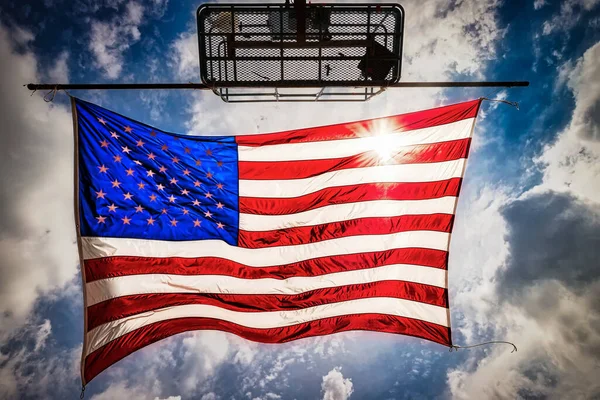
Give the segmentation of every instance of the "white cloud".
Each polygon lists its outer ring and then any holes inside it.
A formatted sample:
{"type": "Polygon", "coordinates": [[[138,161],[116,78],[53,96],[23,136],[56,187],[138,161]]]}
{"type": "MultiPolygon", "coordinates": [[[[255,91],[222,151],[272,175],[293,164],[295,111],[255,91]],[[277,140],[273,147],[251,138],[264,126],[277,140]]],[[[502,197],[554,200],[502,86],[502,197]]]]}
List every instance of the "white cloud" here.
{"type": "Polygon", "coordinates": [[[197,34],[194,30],[193,32],[184,32],[172,43],[170,51],[170,61],[169,65],[176,68],[175,76],[183,80],[197,80],[199,73],[199,59],[197,34]]]}
{"type": "Polygon", "coordinates": [[[564,75],[569,76],[566,80],[575,97],[575,107],[571,121],[565,131],[561,133],[556,141],[545,148],[541,156],[537,159],[544,171],[544,184],[535,190],[544,190],[548,189],[573,192],[577,196],[594,201],[600,202],[600,193],[597,186],[600,181],[600,65],[597,61],[600,57],[600,41],[587,50],[581,58],[574,63],[567,62],[564,75]]]}
{"type": "Polygon", "coordinates": [[[67,51],[63,51],[58,55],[54,64],[48,73],[48,78],[50,82],[57,83],[69,83],[69,71],[68,64],[69,54],[67,51]]]}
{"type": "Polygon", "coordinates": [[[571,122],[554,143],[545,148],[536,165],[544,174],[539,186],[519,196],[504,194],[509,188],[498,187],[491,192],[484,190],[473,198],[463,196],[465,227],[458,220],[453,240],[454,255],[449,265],[460,265],[460,269],[452,269],[450,285],[459,287],[450,298],[455,310],[460,309],[463,315],[456,317],[455,330],[465,335],[466,344],[493,339],[515,341],[520,351],[511,355],[509,346],[470,352],[466,362],[448,373],[448,382],[453,397],[458,399],[538,397],[553,398],[594,398],[600,395],[600,385],[596,379],[600,350],[600,308],[596,300],[600,297],[600,276],[595,268],[600,228],[600,198],[596,190],[600,185],[598,123],[592,112],[598,107],[600,89],[593,81],[598,72],[597,56],[600,45],[596,44],[570,67],[565,67],[567,84],[575,96],[575,106],[571,122]],[[478,228],[469,233],[467,226],[478,228]]]}
{"type": "Polygon", "coordinates": [[[462,216],[455,226],[450,261],[451,303],[454,310],[453,321],[454,331],[465,337],[456,344],[465,345],[490,340],[509,340],[518,344],[519,352],[511,354],[511,346],[501,346],[469,351],[467,361],[448,373],[448,383],[454,399],[501,398],[519,398],[523,393],[551,398],[593,398],[600,388],[594,382],[595,368],[600,340],[600,331],[592,321],[600,320],[600,311],[592,299],[598,298],[600,286],[591,267],[584,267],[595,258],[593,253],[599,244],[594,235],[600,228],[600,213],[583,203],[577,203],[570,197],[546,191],[538,194],[527,194],[517,199],[507,196],[498,190],[483,189],[480,195],[472,194],[462,198],[463,209],[456,214],[462,216]],[[591,282],[591,286],[581,285],[582,280],[591,282]]]}
{"type": "Polygon", "coordinates": [[[199,331],[173,336],[153,344],[138,351],[106,370],[105,374],[109,376],[110,385],[101,394],[107,398],[126,398],[125,393],[131,392],[134,399],[139,395],[148,398],[173,396],[173,393],[180,393],[183,398],[201,398],[205,400],[216,400],[220,398],[215,390],[216,379],[221,367],[226,363],[244,370],[248,367],[252,375],[258,362],[254,361],[251,367],[248,363],[255,357],[249,355],[258,344],[249,342],[233,335],[217,331],[199,331]],[[115,393],[123,396],[116,397],[115,393]]]}
{"type": "Polygon", "coordinates": [[[565,32],[573,28],[580,20],[584,12],[591,11],[596,5],[600,4],[600,0],[566,0],[561,3],[560,11],[551,17],[552,18],[544,22],[542,26],[542,35],[548,35],[559,32],[565,32]]]}
{"type": "Polygon", "coordinates": [[[331,370],[328,374],[324,376],[321,387],[323,394],[323,400],[347,400],[353,392],[353,385],[351,379],[347,378],[344,378],[341,372],[341,367],[338,367],[331,370]]]}
{"type": "Polygon", "coordinates": [[[286,398],[285,391],[292,387],[298,378],[310,370],[324,359],[330,359],[336,356],[341,356],[343,352],[339,343],[352,338],[353,333],[334,335],[306,339],[296,342],[278,345],[257,345],[257,350],[251,365],[239,365],[243,368],[242,391],[247,392],[247,397],[251,399],[255,398],[268,399],[268,393],[281,393],[282,398],[286,398]],[[331,350],[337,348],[337,352],[331,350]],[[259,396],[256,392],[262,392],[259,396]]]}
{"type": "MultiPolygon", "coordinates": [[[[141,385],[131,385],[124,381],[120,381],[110,385],[107,389],[100,393],[92,396],[90,400],[111,400],[116,399],[139,400],[153,399],[156,400],[181,400],[181,396],[172,396],[164,397],[154,396],[151,390],[149,391],[147,386],[141,385]]],[[[203,396],[202,400],[205,400],[203,396]]],[[[215,400],[214,398],[209,400],[215,400]]]]}
{"type": "Polygon", "coordinates": [[[252,397],[252,400],[277,400],[283,398],[279,395],[271,392],[269,392],[265,394],[265,395],[257,397],[252,397]]]}
{"type": "Polygon", "coordinates": [[[314,346],[312,351],[317,354],[324,358],[333,356],[337,354],[342,354],[347,352],[345,347],[346,341],[350,338],[347,333],[343,338],[338,335],[328,336],[314,337],[314,346]]]}
{"type": "Polygon", "coordinates": [[[154,18],[159,19],[163,17],[168,7],[169,1],[170,0],[150,0],[147,4],[151,5],[150,6],[150,12],[154,18]]]}
{"type": "Polygon", "coordinates": [[[574,134],[581,138],[591,140],[600,141],[600,62],[600,41],[586,51],[581,59],[579,59],[574,71],[570,74],[568,86],[573,90],[576,101],[576,106],[571,123],[570,130],[574,130],[574,134]]]}
{"type": "Polygon", "coordinates": [[[18,26],[13,26],[9,30],[13,40],[14,40],[15,44],[23,46],[28,44],[35,39],[35,37],[32,32],[28,30],[18,26]]]}
{"type": "Polygon", "coordinates": [[[468,167],[466,173],[469,178],[462,191],[456,214],[456,220],[452,237],[449,262],[449,284],[451,307],[456,311],[452,314],[453,330],[461,333],[468,344],[485,329],[485,323],[489,318],[490,311],[494,306],[493,299],[486,298],[494,289],[494,279],[499,267],[508,255],[505,239],[506,231],[506,224],[499,210],[512,199],[505,188],[491,187],[481,180],[486,178],[475,175],[475,171],[468,167]],[[455,313],[461,310],[461,315],[455,313]]]}
{"type": "Polygon", "coordinates": [[[140,34],[139,27],[143,22],[145,8],[140,4],[136,2],[127,2],[123,15],[118,15],[108,22],[96,20],[91,20],[91,27],[90,40],[88,46],[95,58],[96,66],[100,69],[107,78],[114,79],[118,78],[122,73],[124,58],[124,53],[135,43],[140,40],[140,34]]]}
{"type": "MultiPolygon", "coordinates": [[[[146,347],[127,357],[122,361],[108,368],[103,374],[108,375],[108,386],[98,395],[100,399],[131,399],[135,400],[139,398],[148,399],[179,398],[172,393],[180,393],[179,379],[173,379],[178,373],[178,364],[180,360],[178,353],[181,343],[181,336],[174,336],[146,347]]],[[[180,376],[184,376],[183,372],[180,376]]]]}
{"type": "Polygon", "coordinates": [[[25,83],[34,82],[40,78],[36,68],[36,58],[28,51],[18,54],[12,51],[7,30],[0,25],[0,76],[3,95],[0,118],[3,134],[0,138],[0,167],[3,171],[0,181],[3,190],[0,196],[2,207],[0,214],[0,253],[2,257],[0,272],[0,337],[20,327],[26,320],[38,296],[64,286],[76,275],[78,259],[75,238],[73,203],[73,137],[72,121],[68,108],[58,104],[47,104],[38,96],[33,97],[21,86],[25,83]]]}
{"type": "Polygon", "coordinates": [[[182,354],[183,363],[182,370],[184,375],[181,378],[181,385],[183,393],[193,393],[199,390],[205,390],[209,389],[210,378],[214,376],[218,368],[230,355],[230,342],[226,334],[221,332],[209,331],[197,333],[186,337],[182,340],[183,353],[182,354]]]}
{"type": "Polygon", "coordinates": [[[485,62],[495,58],[496,41],[502,37],[504,32],[498,25],[496,19],[497,8],[500,2],[496,0],[487,0],[483,1],[468,1],[460,2],[434,1],[406,4],[406,14],[411,17],[406,19],[405,36],[411,40],[405,40],[403,75],[406,80],[446,80],[451,73],[469,74],[481,77],[485,62]]]}
{"type": "Polygon", "coordinates": [[[140,386],[133,386],[135,387],[127,386],[127,382],[118,382],[118,383],[110,385],[107,389],[100,393],[92,396],[90,400],[110,400],[117,399],[140,400],[144,400],[148,398],[146,390],[140,386]]]}
{"type": "Polygon", "coordinates": [[[259,385],[264,388],[269,382],[276,380],[279,376],[286,368],[290,364],[295,362],[295,359],[291,357],[287,358],[283,353],[278,356],[276,361],[269,371],[269,373],[260,380],[259,385]]]}
{"type": "Polygon", "coordinates": [[[153,91],[148,90],[148,91],[139,91],[139,97],[143,104],[149,109],[150,113],[150,119],[154,121],[163,121],[164,114],[165,110],[165,104],[168,94],[164,91],[157,90],[153,91]]]}
{"type": "Polygon", "coordinates": [[[81,346],[69,349],[62,349],[47,343],[51,332],[51,326],[50,321],[46,320],[41,324],[29,324],[20,328],[15,337],[17,345],[6,346],[9,353],[5,354],[0,351],[0,398],[18,398],[20,393],[25,393],[34,398],[47,398],[49,393],[64,392],[75,387],[79,376],[79,364],[81,352],[81,346]],[[60,382],[62,386],[56,387],[56,382],[60,382]]]}
{"type": "Polygon", "coordinates": [[[38,352],[40,350],[45,346],[46,342],[52,331],[51,322],[47,319],[38,327],[39,329],[35,337],[35,341],[34,352],[38,352]]]}
{"type": "Polygon", "coordinates": [[[600,392],[600,386],[597,381],[597,347],[600,343],[599,331],[591,326],[588,321],[597,321],[600,316],[597,310],[590,313],[589,305],[600,293],[598,285],[580,295],[571,291],[557,281],[546,281],[541,284],[530,287],[525,295],[518,301],[525,307],[503,304],[503,309],[495,309],[486,327],[492,330],[496,327],[518,344],[519,351],[511,354],[509,346],[494,348],[485,353],[470,354],[469,360],[461,367],[449,372],[448,381],[453,397],[459,399],[500,398],[519,398],[521,393],[528,393],[532,396],[557,399],[570,398],[595,398],[600,392]],[[580,339],[585,337],[586,347],[581,345],[580,339]]]}
{"type": "Polygon", "coordinates": [[[534,1],[533,5],[535,10],[541,9],[542,7],[546,5],[546,0],[534,0],[534,1]]]}
{"type": "Polygon", "coordinates": [[[234,335],[230,335],[229,338],[230,342],[234,345],[232,347],[233,355],[232,362],[241,366],[250,366],[258,354],[260,345],[258,343],[249,341],[240,337],[234,335]]]}
{"type": "MultiPolygon", "coordinates": [[[[134,2],[128,2],[126,5],[126,11],[124,21],[126,24],[130,24],[135,26],[139,26],[142,22],[143,17],[144,13],[144,7],[138,3],[134,2]]],[[[139,32],[137,28],[130,28],[136,30],[134,36],[139,39],[139,32]]]]}

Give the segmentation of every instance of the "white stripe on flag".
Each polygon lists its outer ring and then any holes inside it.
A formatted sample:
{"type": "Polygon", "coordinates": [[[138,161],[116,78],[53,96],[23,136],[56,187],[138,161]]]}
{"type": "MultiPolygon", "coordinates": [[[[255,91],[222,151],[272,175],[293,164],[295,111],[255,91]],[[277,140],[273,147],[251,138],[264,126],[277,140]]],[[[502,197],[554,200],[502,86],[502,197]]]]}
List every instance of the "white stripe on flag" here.
{"type": "Polygon", "coordinates": [[[438,213],[453,214],[457,197],[449,196],[441,198],[422,200],[377,200],[364,202],[335,204],[299,213],[282,215],[270,215],[240,214],[239,223],[240,229],[247,231],[265,231],[303,226],[310,226],[354,219],[360,218],[383,217],[392,217],[406,215],[424,215],[438,213]]]}
{"type": "Polygon", "coordinates": [[[170,257],[185,257],[189,258],[208,257],[217,257],[254,267],[278,266],[321,257],[379,251],[402,248],[417,247],[448,251],[449,233],[430,231],[409,231],[383,235],[369,235],[345,237],[307,244],[251,249],[234,246],[220,240],[170,241],[107,237],[82,237],[82,253],[83,259],[92,259],[114,256],[170,257]]]}
{"type": "Polygon", "coordinates": [[[474,117],[447,124],[420,129],[377,136],[370,134],[364,137],[339,140],[269,145],[254,147],[238,146],[238,156],[240,161],[274,161],[313,160],[344,157],[350,156],[373,150],[379,149],[383,146],[391,148],[414,145],[435,143],[467,138],[471,137],[471,129],[474,123],[474,117]]]}
{"type": "Polygon", "coordinates": [[[406,164],[377,166],[365,168],[347,169],[324,173],[311,178],[280,180],[239,180],[239,195],[243,197],[274,198],[288,198],[297,197],[311,193],[330,187],[354,185],[369,183],[407,182],[432,182],[461,177],[466,160],[460,159],[445,162],[422,164],[406,164]]]}
{"type": "Polygon", "coordinates": [[[87,333],[87,348],[84,352],[86,356],[113,340],[137,329],[157,322],[180,318],[190,318],[199,317],[220,319],[251,328],[264,329],[290,326],[301,323],[313,321],[320,319],[353,314],[379,313],[417,319],[447,327],[449,323],[446,308],[403,299],[380,297],[374,297],[322,305],[291,311],[243,312],[233,311],[214,306],[197,304],[177,306],[142,313],[100,325],[87,333]]]}
{"type": "Polygon", "coordinates": [[[294,277],[286,279],[275,279],[271,278],[257,279],[245,279],[221,275],[182,275],[160,274],[132,275],[108,278],[86,283],[87,306],[118,297],[141,294],[166,293],[210,293],[233,294],[268,294],[295,295],[313,290],[357,284],[364,284],[388,280],[397,280],[417,283],[445,288],[446,282],[446,271],[438,268],[403,264],[390,265],[360,270],[339,272],[312,277],[294,277]]]}

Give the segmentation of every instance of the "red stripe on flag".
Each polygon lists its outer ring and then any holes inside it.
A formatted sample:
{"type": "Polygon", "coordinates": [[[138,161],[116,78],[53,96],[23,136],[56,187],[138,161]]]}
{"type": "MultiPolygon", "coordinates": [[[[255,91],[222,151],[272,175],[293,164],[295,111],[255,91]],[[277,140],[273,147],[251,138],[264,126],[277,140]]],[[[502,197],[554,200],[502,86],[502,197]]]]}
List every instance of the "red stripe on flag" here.
{"type": "Polygon", "coordinates": [[[239,179],[252,180],[277,180],[306,178],[333,171],[356,168],[362,168],[383,165],[413,164],[422,163],[432,163],[456,160],[468,157],[471,138],[432,144],[401,147],[392,158],[383,160],[377,151],[371,151],[352,156],[332,159],[289,161],[267,162],[238,161],[239,179]]]}
{"type": "Polygon", "coordinates": [[[389,183],[374,183],[333,187],[326,188],[303,196],[291,198],[267,198],[239,197],[239,213],[265,215],[280,215],[293,214],[318,208],[329,205],[378,200],[422,200],[438,198],[449,196],[458,196],[461,184],[461,178],[451,178],[451,179],[433,182],[389,183]]]}
{"type": "Polygon", "coordinates": [[[202,304],[215,306],[230,310],[243,312],[280,311],[298,310],[303,308],[338,302],[374,297],[385,297],[405,299],[443,307],[447,307],[447,291],[443,288],[423,284],[393,280],[356,284],[315,290],[293,295],[255,294],[182,293],[139,294],[120,297],[108,300],[88,307],[88,331],[105,323],[141,313],[168,307],[190,304],[202,304]]]}
{"type": "Polygon", "coordinates": [[[124,256],[84,260],[87,282],[113,277],[132,275],[151,274],[205,275],[219,275],[230,276],[246,279],[259,279],[264,278],[285,279],[297,276],[315,276],[346,271],[363,269],[395,264],[408,264],[443,269],[447,269],[447,259],[448,255],[446,251],[420,248],[405,248],[382,251],[339,255],[335,256],[316,258],[286,265],[267,267],[252,267],[217,257],[185,258],[175,257],[163,258],[124,256]]]}
{"type": "Polygon", "coordinates": [[[380,124],[384,124],[393,132],[407,131],[442,125],[470,118],[474,118],[477,114],[480,103],[480,99],[471,101],[412,113],[342,124],[323,126],[268,134],[236,136],[236,141],[239,145],[248,146],[258,146],[291,143],[311,142],[354,138],[373,134],[372,130],[380,124]]]}
{"type": "Polygon", "coordinates": [[[376,331],[414,336],[435,342],[448,347],[451,343],[450,328],[414,319],[382,314],[356,314],[323,319],[281,328],[265,329],[249,328],[226,321],[208,318],[181,318],[158,322],[135,330],[116,339],[88,355],[85,359],[84,379],[86,383],[108,367],[135,351],[155,342],[173,335],[194,330],[217,330],[232,333],[249,340],[266,343],[281,343],[302,338],[325,335],[352,330],[376,331]]]}
{"type": "Polygon", "coordinates": [[[267,231],[248,231],[240,230],[238,237],[238,246],[248,248],[260,248],[304,244],[337,238],[360,235],[373,235],[386,234],[409,231],[418,231],[423,230],[430,231],[451,232],[453,220],[453,214],[429,214],[427,215],[407,215],[395,217],[382,217],[362,218],[329,223],[319,225],[298,227],[267,231]]]}

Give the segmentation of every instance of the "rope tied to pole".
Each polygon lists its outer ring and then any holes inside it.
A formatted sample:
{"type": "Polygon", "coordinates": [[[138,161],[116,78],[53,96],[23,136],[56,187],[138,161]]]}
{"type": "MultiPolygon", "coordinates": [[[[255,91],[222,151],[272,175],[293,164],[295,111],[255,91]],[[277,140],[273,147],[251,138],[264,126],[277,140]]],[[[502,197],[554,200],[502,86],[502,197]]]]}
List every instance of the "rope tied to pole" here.
{"type": "Polygon", "coordinates": [[[44,95],[43,100],[46,102],[52,102],[54,99],[58,91],[58,87],[56,85],[52,90],[44,95]]]}
{"type": "Polygon", "coordinates": [[[82,385],[81,393],[80,395],[80,399],[83,399],[84,398],[85,390],[85,385],[82,385]]]}
{"type": "Polygon", "coordinates": [[[505,341],[487,341],[489,342],[484,342],[472,345],[466,346],[451,345],[449,351],[449,352],[458,351],[458,349],[467,349],[485,345],[494,344],[508,344],[513,346],[513,351],[512,349],[511,353],[517,352],[517,348],[515,344],[511,342],[505,341]]]}

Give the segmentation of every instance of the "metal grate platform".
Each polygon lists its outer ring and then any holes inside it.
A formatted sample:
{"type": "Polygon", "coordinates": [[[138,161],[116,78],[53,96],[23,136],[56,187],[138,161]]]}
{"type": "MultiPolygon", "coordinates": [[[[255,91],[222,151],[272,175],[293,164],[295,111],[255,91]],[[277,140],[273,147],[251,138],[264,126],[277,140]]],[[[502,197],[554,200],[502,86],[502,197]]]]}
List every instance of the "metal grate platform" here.
{"type": "Polygon", "coordinates": [[[304,4],[298,1],[294,4],[204,4],[197,11],[201,80],[226,101],[270,101],[307,101],[340,100],[335,93],[342,93],[347,100],[365,101],[381,91],[376,87],[385,87],[398,82],[401,74],[401,64],[404,12],[398,4],[304,4]],[[311,93],[283,93],[282,88],[318,88],[311,93]]]}

